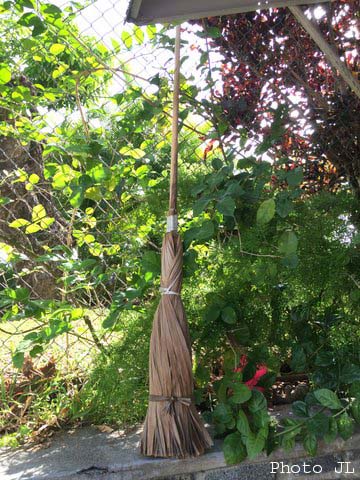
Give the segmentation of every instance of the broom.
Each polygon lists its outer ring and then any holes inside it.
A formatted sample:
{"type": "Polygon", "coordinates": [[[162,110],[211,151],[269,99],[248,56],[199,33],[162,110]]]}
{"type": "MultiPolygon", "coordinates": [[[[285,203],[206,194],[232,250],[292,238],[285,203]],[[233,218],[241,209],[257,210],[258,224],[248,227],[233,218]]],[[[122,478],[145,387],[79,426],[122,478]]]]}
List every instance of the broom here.
{"type": "Polygon", "coordinates": [[[177,457],[181,458],[200,455],[212,445],[212,441],[195,406],[193,399],[193,384],[190,336],[184,308],[180,295],[182,279],[183,252],[181,239],[177,231],[177,164],[178,142],[179,84],[180,56],[180,25],[176,27],[172,138],[169,209],[167,221],[167,232],[163,240],[161,266],[161,289],[162,295],[154,318],[150,344],[149,367],[149,404],[140,445],[142,455],[157,457],[177,457]]]}

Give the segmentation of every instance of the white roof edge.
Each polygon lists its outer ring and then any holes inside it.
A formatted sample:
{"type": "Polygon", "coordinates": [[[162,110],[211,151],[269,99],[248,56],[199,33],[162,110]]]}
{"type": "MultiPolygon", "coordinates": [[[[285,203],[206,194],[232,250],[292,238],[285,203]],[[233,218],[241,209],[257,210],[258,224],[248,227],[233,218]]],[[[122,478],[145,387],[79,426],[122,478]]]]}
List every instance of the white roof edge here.
{"type": "MultiPolygon", "coordinates": [[[[141,6],[143,0],[132,0],[129,5],[126,22],[131,22],[139,25],[143,25],[155,23],[167,23],[191,20],[193,20],[215,16],[229,15],[239,13],[254,11],[254,9],[250,7],[243,7],[241,8],[237,7],[222,9],[221,8],[214,10],[204,10],[192,13],[187,15],[183,14],[168,16],[139,17],[141,6]]],[[[274,1],[269,8],[277,8],[298,5],[303,5],[303,6],[326,2],[327,0],[307,0],[304,2],[297,0],[290,0],[286,1],[274,1]]],[[[264,4],[261,9],[267,9],[264,4]]]]}

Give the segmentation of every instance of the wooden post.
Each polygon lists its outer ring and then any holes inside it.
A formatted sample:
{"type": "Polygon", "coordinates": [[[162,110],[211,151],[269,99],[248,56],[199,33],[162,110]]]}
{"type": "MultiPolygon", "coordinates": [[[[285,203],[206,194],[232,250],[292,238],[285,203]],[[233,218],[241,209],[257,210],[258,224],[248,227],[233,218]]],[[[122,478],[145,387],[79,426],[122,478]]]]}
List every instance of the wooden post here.
{"type": "Polygon", "coordinates": [[[326,41],[317,25],[308,18],[299,6],[289,6],[288,8],[297,20],[317,45],[324,54],[329,62],[339,73],[343,79],[354,93],[360,98],[360,82],[353,76],[351,72],[340,58],[330,44],[326,41]]]}
{"type": "Polygon", "coordinates": [[[178,128],[179,106],[179,94],[180,90],[179,86],[180,68],[180,25],[176,26],[175,49],[175,58],[174,79],[173,102],[172,129],[171,157],[170,174],[170,184],[169,207],[168,215],[171,216],[177,214],[177,188],[178,166],[178,128]]]}

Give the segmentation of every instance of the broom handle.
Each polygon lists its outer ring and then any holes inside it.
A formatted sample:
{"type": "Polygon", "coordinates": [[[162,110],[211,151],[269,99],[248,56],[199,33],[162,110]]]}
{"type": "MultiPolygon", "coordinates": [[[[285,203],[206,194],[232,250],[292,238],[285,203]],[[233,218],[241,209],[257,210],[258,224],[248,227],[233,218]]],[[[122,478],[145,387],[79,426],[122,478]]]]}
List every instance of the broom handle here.
{"type": "Polygon", "coordinates": [[[168,216],[172,216],[177,214],[177,190],[178,168],[178,129],[179,107],[179,91],[180,63],[180,25],[176,26],[175,49],[175,60],[174,79],[173,102],[172,129],[171,157],[170,174],[170,184],[169,207],[168,216]]]}

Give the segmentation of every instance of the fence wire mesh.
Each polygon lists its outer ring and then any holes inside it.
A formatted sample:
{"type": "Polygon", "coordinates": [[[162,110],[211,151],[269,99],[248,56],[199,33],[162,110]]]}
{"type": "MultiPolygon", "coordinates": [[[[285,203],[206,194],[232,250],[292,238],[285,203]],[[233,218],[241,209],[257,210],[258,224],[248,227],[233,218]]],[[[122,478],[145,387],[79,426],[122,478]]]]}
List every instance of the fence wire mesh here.
{"type": "MultiPolygon", "coordinates": [[[[5,384],[22,368],[22,379],[49,373],[52,364],[62,374],[85,378],[95,354],[105,353],[122,334],[121,312],[140,306],[143,299],[156,298],[158,255],[165,223],[171,138],[173,47],[174,27],[124,25],[126,1],[98,0],[80,4],[72,2],[58,4],[15,2],[3,7],[1,24],[3,43],[1,63],[10,62],[11,78],[2,67],[0,154],[1,175],[0,238],[0,306],[3,312],[0,324],[0,364],[5,384]],[[158,214],[150,208],[140,214],[135,205],[154,201],[154,195],[162,197],[163,211],[158,214]]],[[[255,161],[270,160],[289,169],[305,167],[303,190],[334,189],[340,183],[349,182],[359,192],[358,98],[350,91],[308,35],[285,8],[183,24],[180,113],[180,169],[203,164],[204,176],[208,169],[253,157],[255,161]]],[[[358,63],[355,3],[336,2],[330,6],[312,7],[308,11],[357,79],[358,63]]],[[[184,231],[193,225],[189,209],[180,219],[180,228],[184,231]]],[[[186,184],[180,184],[180,205],[189,194],[186,184]]]]}

